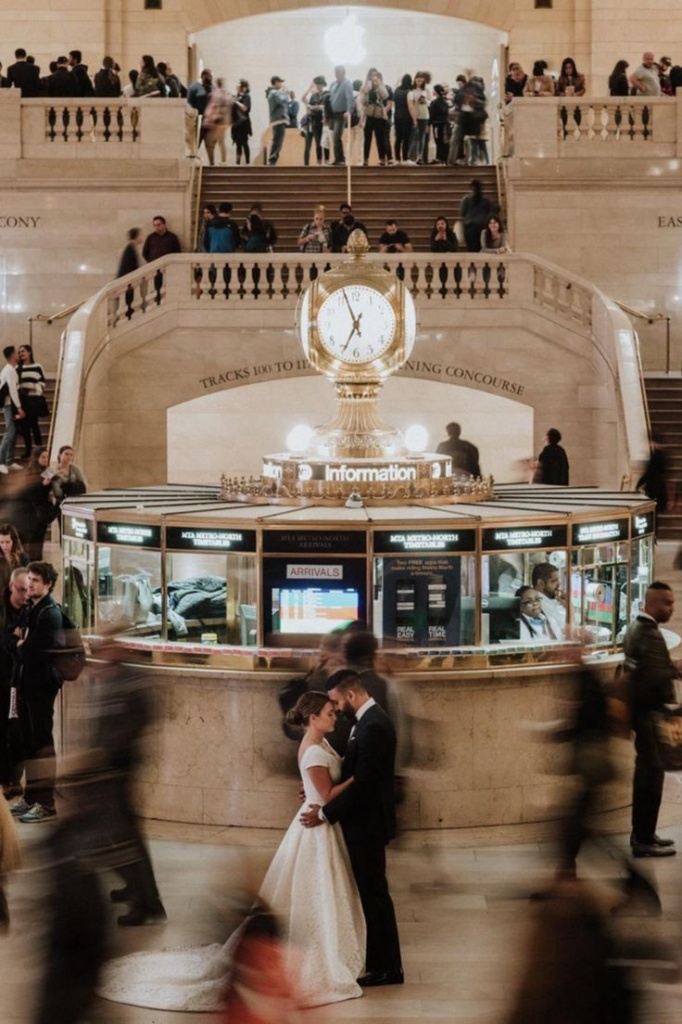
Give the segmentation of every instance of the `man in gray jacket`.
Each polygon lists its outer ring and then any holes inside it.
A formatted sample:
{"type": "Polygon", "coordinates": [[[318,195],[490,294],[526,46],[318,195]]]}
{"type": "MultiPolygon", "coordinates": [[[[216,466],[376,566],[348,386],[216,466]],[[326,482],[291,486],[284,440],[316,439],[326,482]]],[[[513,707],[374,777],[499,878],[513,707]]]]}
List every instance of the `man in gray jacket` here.
{"type": "Polygon", "coordinates": [[[283,79],[275,74],[271,79],[271,86],[266,90],[269,112],[269,120],[272,131],[272,140],[267,163],[272,166],[277,164],[285,136],[286,130],[290,122],[289,117],[289,102],[291,97],[289,92],[283,88],[283,79]]]}

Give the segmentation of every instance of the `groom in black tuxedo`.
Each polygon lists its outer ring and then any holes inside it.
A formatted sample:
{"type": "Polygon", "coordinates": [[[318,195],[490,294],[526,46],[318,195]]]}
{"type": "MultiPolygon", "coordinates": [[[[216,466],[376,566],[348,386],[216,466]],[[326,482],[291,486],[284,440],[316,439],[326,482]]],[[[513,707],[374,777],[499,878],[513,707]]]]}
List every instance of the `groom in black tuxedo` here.
{"type": "Polygon", "coordinates": [[[353,776],[353,784],[321,808],[315,804],[300,817],[304,825],[311,827],[324,823],[341,823],[361,901],[367,926],[366,974],[358,980],[365,987],[403,983],[404,979],[395,913],[386,878],[386,845],[396,834],[395,819],[394,773],[396,745],[395,729],[387,715],[368,693],[359,675],[352,670],[344,669],[333,674],[327,681],[328,696],[337,710],[354,720],[355,724],[351,733],[343,766],[342,781],[353,776]]]}

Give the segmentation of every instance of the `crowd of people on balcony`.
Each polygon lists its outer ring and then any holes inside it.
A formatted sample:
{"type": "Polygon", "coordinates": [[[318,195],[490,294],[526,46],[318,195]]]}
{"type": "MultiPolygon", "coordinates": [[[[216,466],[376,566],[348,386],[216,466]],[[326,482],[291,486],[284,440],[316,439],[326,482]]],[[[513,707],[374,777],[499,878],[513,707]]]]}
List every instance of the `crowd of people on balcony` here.
{"type": "MultiPolygon", "coordinates": [[[[523,97],[581,97],[587,92],[586,76],[578,71],[575,60],[571,57],[565,57],[558,72],[550,71],[547,60],[541,59],[534,61],[532,74],[527,74],[519,62],[510,63],[504,86],[504,95],[507,102],[523,97]]],[[[626,59],[620,59],[616,63],[607,81],[609,96],[674,96],[682,84],[682,66],[673,64],[671,57],[663,56],[657,61],[652,51],[645,51],[639,65],[628,73],[630,65],[626,59]]]]}

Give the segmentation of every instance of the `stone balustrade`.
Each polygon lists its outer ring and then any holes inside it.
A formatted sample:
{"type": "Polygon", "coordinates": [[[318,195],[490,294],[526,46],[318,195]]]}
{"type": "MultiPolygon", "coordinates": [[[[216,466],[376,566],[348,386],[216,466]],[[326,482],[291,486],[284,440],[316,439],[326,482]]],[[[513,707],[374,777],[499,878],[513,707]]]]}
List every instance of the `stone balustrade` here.
{"type": "Polygon", "coordinates": [[[682,95],[675,97],[587,97],[521,98],[508,105],[504,112],[504,156],[526,158],[582,158],[590,156],[603,159],[605,155],[621,159],[637,157],[682,157],[682,95]]]}
{"type": "Polygon", "coordinates": [[[182,159],[185,155],[186,105],[183,100],[72,98],[51,98],[23,99],[17,90],[0,90],[0,160],[67,160],[71,159],[172,160],[182,159]]]}
{"type": "MultiPolygon", "coordinates": [[[[311,254],[269,254],[249,255],[241,253],[218,258],[206,255],[183,255],[146,267],[107,288],[108,328],[116,331],[135,325],[165,304],[171,294],[173,302],[190,303],[194,306],[241,306],[257,304],[293,309],[301,293],[319,274],[346,257],[334,255],[322,256],[311,254]]],[[[394,270],[399,278],[406,280],[415,299],[450,306],[499,303],[508,299],[510,290],[509,262],[506,257],[497,257],[418,254],[406,256],[373,254],[367,258],[394,270]]],[[[584,326],[589,329],[590,317],[586,307],[584,326]]]]}

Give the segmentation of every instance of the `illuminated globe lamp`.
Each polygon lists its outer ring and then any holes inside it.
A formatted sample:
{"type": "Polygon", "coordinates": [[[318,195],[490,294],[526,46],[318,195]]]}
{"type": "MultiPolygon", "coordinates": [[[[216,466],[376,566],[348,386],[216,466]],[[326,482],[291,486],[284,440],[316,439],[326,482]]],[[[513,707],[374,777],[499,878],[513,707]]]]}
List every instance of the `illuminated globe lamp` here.
{"type": "MultiPolygon", "coordinates": [[[[260,482],[251,491],[261,500],[340,505],[352,498],[352,508],[372,503],[401,505],[412,500],[427,499],[431,501],[480,500],[491,496],[492,481],[457,483],[449,456],[427,452],[428,433],[415,424],[404,438],[400,430],[382,421],[377,405],[384,380],[404,365],[416,341],[417,325],[414,300],[404,281],[379,263],[367,260],[368,244],[364,231],[354,230],[347,241],[349,258],[316,278],[300,297],[296,324],[304,352],[311,365],[333,382],[336,393],[336,410],[329,422],[318,427],[309,435],[299,426],[288,436],[289,451],[264,456],[260,482]]],[[[230,497],[243,497],[228,491],[230,497]]]]}

